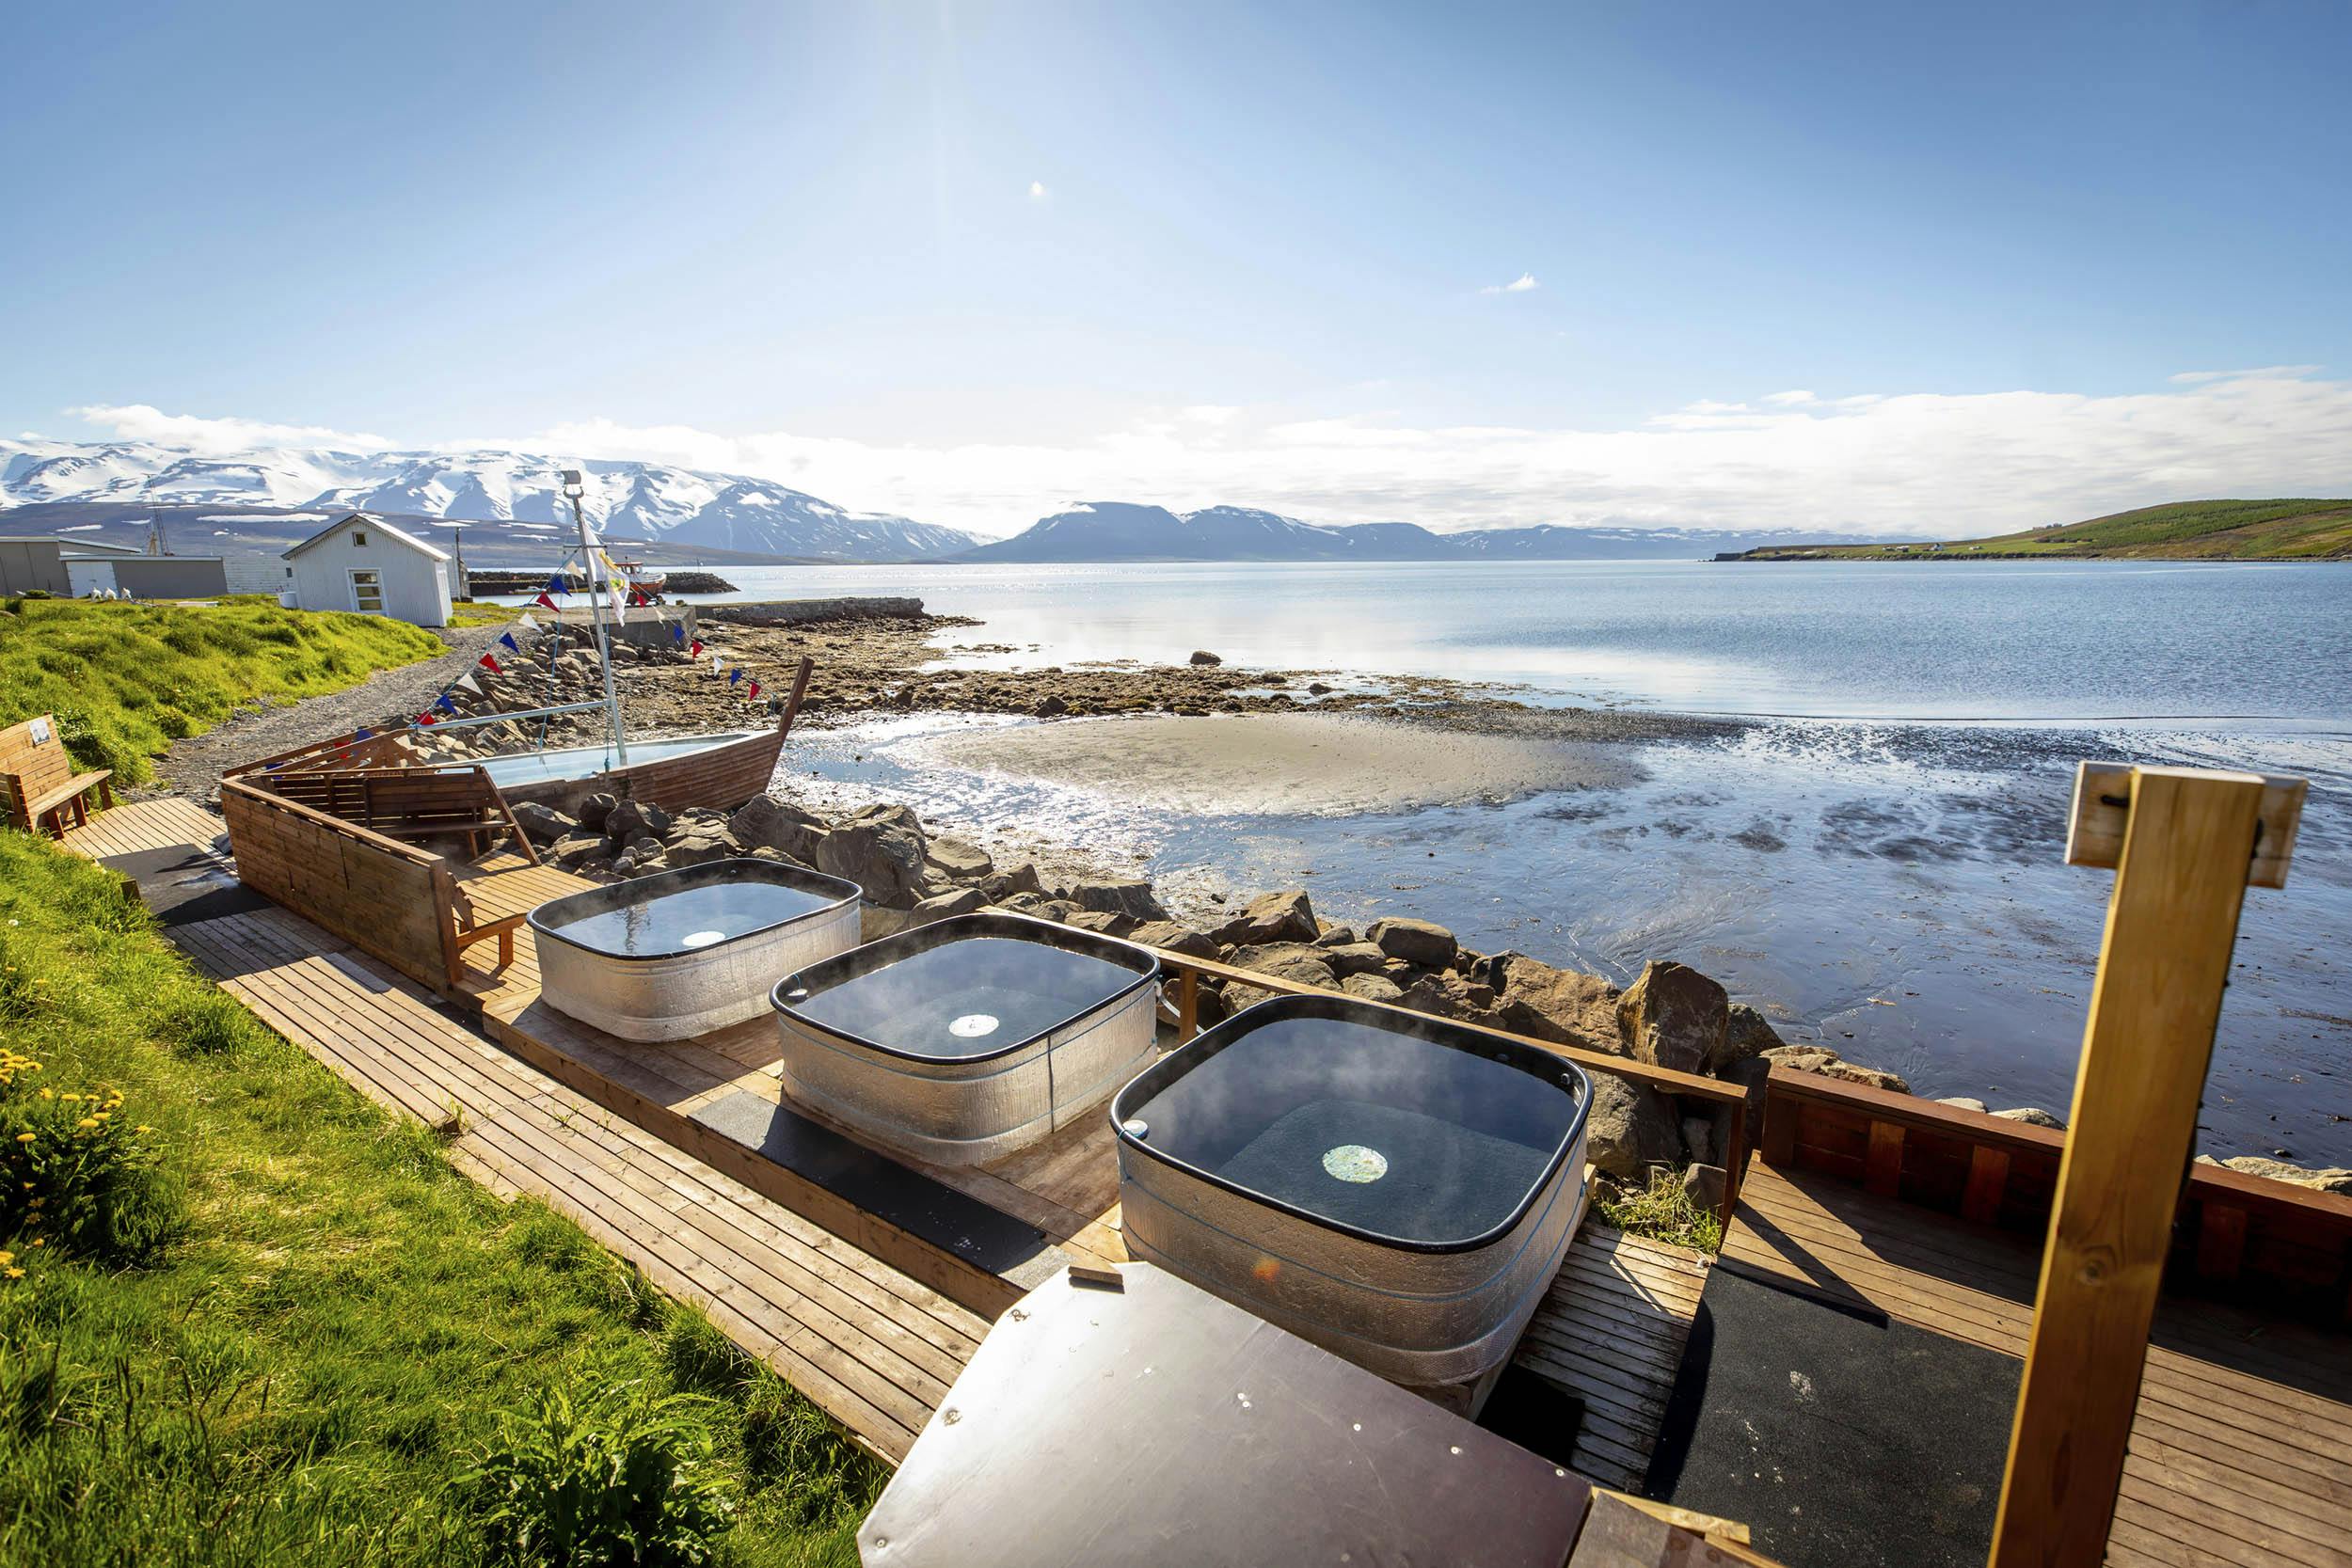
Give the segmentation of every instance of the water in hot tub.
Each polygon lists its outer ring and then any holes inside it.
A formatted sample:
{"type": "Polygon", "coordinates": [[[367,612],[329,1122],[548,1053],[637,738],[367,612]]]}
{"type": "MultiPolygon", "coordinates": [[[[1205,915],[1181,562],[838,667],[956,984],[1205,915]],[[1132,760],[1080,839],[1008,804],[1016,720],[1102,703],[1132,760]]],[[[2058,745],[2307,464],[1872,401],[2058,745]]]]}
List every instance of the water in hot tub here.
{"type": "Polygon", "coordinates": [[[1443,1244],[1474,1239],[1508,1222],[1548,1174],[1554,1156],[1574,1129],[1576,1101],[1566,1090],[1510,1065],[1383,1028],[1334,1019],[1292,1018],[1271,1022],[1234,1039],[1169,1084],[1137,1111],[1150,1147],[1266,1198],[1357,1229],[1422,1244],[1443,1244]]]}
{"type": "Polygon", "coordinates": [[[661,894],[612,910],[591,914],[556,927],[564,938],[597,952],[625,957],[661,955],[696,950],[818,911],[838,901],[833,897],[767,881],[744,880],[702,884],[661,894]]]}
{"type": "Polygon", "coordinates": [[[1089,955],[1017,939],[975,937],[927,948],[792,1004],[793,1012],[822,1027],[908,1054],[948,1060],[987,1055],[1033,1038],[1117,995],[1138,981],[1136,972],[1089,955]]]}

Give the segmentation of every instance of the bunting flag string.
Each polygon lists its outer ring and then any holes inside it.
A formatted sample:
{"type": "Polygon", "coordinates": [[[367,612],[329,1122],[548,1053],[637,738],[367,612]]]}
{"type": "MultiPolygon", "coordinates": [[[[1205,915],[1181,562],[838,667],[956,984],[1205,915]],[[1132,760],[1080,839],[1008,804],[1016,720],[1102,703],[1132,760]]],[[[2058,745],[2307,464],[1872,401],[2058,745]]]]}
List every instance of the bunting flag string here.
{"type": "Polygon", "coordinates": [[[519,655],[521,651],[520,646],[512,633],[501,633],[498,641],[502,645],[506,646],[512,655],[519,655]]]}
{"type": "Polygon", "coordinates": [[[485,652],[477,661],[479,667],[485,669],[494,674],[502,673],[501,668],[495,657],[485,652]]]}
{"type": "Polygon", "coordinates": [[[525,632],[533,632],[539,629],[539,625],[526,610],[518,617],[518,624],[525,632]]]}
{"type": "Polygon", "coordinates": [[[463,689],[473,694],[481,695],[481,689],[471,673],[468,672],[452,683],[454,687],[463,689]]]}

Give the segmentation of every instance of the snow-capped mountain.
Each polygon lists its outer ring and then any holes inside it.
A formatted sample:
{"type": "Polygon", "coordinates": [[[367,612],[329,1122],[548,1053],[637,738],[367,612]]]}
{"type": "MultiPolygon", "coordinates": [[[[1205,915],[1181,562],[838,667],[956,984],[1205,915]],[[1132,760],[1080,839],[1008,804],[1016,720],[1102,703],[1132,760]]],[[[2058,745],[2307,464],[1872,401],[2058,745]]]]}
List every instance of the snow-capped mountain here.
{"type": "Polygon", "coordinates": [[[916,561],[961,551],[977,543],[971,535],[894,515],[856,513],[768,481],[633,461],[573,461],[507,451],[356,452],[321,449],[266,448],[227,455],[204,455],[147,442],[72,443],[0,440],[0,507],[66,502],[170,506],[276,507],[312,511],[352,510],[489,521],[566,523],[571,515],[560,493],[559,468],[578,465],[586,477],[585,509],[592,523],[612,537],[773,555],[853,561],[916,561]]]}
{"type": "Polygon", "coordinates": [[[1851,542],[1844,535],[1785,530],[1730,531],[1668,528],[1533,526],[1441,534],[1406,522],[1318,525],[1259,510],[1221,505],[1181,515],[1162,507],[1122,502],[1086,502],[1042,519],[1016,537],[968,550],[954,559],[975,562],[1256,561],[1581,560],[1691,559],[1772,544],[1851,542]]]}

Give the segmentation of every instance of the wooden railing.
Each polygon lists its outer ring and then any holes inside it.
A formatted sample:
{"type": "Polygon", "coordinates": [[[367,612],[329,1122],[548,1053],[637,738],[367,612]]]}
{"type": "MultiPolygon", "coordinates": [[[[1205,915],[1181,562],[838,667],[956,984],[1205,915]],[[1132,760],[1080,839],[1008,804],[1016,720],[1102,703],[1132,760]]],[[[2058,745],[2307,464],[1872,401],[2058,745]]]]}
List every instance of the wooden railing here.
{"type": "MultiPolygon", "coordinates": [[[[1695,1101],[1710,1111],[1738,1106],[1729,1117],[1723,1160],[1727,1180],[1719,1214],[1727,1225],[1736,1203],[1746,1153],[1746,1090],[1736,1083],[1646,1064],[1627,1057],[1449,1019],[1453,1025],[1565,1058],[1591,1071],[1604,1072],[1680,1101],[1695,1101]]],[[[1251,987],[1279,994],[1327,997],[1347,993],[1161,948],[1149,948],[1169,975],[1179,1041],[1188,1041],[1199,1033],[1199,987],[1203,978],[1251,987]]],[[[1417,1018],[1431,1016],[1388,1003],[1365,1003],[1417,1018]]]]}
{"type": "MultiPolygon", "coordinates": [[[[1854,1182],[1867,1190],[2040,1238],[2046,1232],[2066,1133],[1819,1075],[1775,1068],[1767,1082],[1760,1155],[1776,1168],[1816,1170],[1854,1182]]],[[[2252,1299],[2266,1308],[2337,1323],[2352,1316],[2352,1199],[2214,1165],[2191,1164],[2185,1176],[2167,1279],[2173,1289],[2252,1299]]]]}
{"type": "Polygon", "coordinates": [[[444,858],[236,778],[223,778],[219,798],[240,879],[262,895],[414,979],[437,985],[447,969],[443,932],[454,902],[453,878],[444,858]]]}
{"type": "Polygon", "coordinates": [[[405,730],[373,732],[362,739],[356,731],[234,765],[224,771],[224,778],[319,768],[345,769],[407,766],[416,759],[405,741],[405,730]]]}

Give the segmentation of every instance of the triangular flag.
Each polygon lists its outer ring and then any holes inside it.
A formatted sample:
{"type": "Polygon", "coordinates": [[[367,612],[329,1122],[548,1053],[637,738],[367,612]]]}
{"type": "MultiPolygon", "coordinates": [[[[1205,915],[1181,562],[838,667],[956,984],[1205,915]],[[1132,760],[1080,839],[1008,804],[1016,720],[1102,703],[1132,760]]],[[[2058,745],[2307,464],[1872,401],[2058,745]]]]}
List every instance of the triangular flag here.
{"type": "Polygon", "coordinates": [[[546,592],[553,594],[564,594],[569,592],[567,580],[562,573],[552,575],[547,583],[546,592]]]}
{"type": "Polygon", "coordinates": [[[714,675],[723,673],[725,667],[721,657],[713,653],[711,659],[711,668],[714,675]]]}
{"type": "Polygon", "coordinates": [[[536,596],[533,602],[551,611],[556,610],[558,607],[547,592],[543,592],[536,596]]]}
{"type": "Polygon", "coordinates": [[[686,639],[685,629],[682,622],[672,623],[671,631],[674,641],[683,642],[686,639]]]}
{"type": "Polygon", "coordinates": [[[509,648],[511,653],[520,654],[519,644],[511,633],[503,633],[499,640],[500,643],[509,648]]]}
{"type": "Polygon", "coordinates": [[[480,694],[481,689],[470,673],[467,673],[460,677],[453,684],[476,694],[480,694]]]}
{"type": "Polygon", "coordinates": [[[282,768],[282,763],[276,762],[272,762],[265,765],[265,771],[277,771],[282,768]]]}
{"type": "Polygon", "coordinates": [[[437,700],[436,706],[447,712],[454,715],[457,711],[456,706],[445,690],[437,700]]]}
{"type": "Polygon", "coordinates": [[[730,685],[739,683],[743,679],[744,671],[739,666],[730,673],[729,681],[730,685]]]}
{"type": "Polygon", "coordinates": [[[690,657],[698,657],[703,654],[705,644],[698,639],[692,641],[689,649],[690,657]]]}
{"type": "Polygon", "coordinates": [[[495,674],[501,673],[501,668],[494,657],[486,653],[477,660],[479,667],[486,669],[495,674]]]}
{"type": "Polygon", "coordinates": [[[751,683],[746,693],[747,699],[757,699],[760,689],[759,683],[755,680],[751,683]]]}
{"type": "Polygon", "coordinates": [[[436,722],[434,716],[429,712],[419,715],[416,721],[421,726],[430,726],[436,722]]]}
{"type": "Polygon", "coordinates": [[[518,623],[525,631],[537,631],[538,624],[527,611],[520,615],[518,623]]]}
{"type": "Polygon", "coordinates": [[[365,726],[361,726],[355,731],[352,737],[355,742],[364,741],[373,738],[373,732],[365,726]]]}

